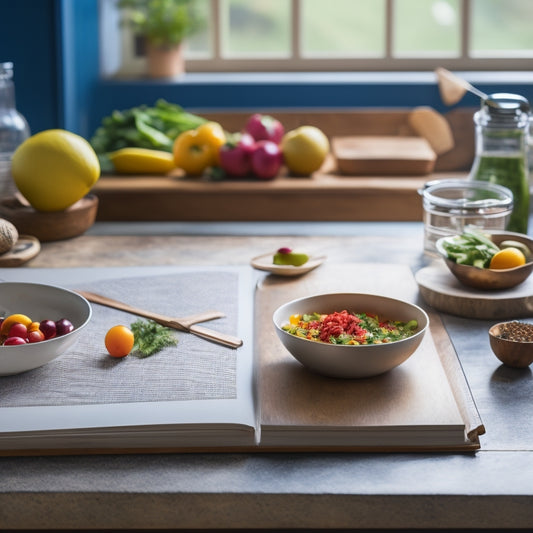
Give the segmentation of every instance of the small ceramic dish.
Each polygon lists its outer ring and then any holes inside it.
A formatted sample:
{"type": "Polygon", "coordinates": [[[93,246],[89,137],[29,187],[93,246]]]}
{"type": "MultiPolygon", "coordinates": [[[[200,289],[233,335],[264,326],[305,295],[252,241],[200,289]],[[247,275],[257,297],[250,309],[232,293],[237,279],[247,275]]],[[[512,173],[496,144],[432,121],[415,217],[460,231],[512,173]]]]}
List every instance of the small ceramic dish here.
{"type": "Polygon", "coordinates": [[[493,325],[489,330],[490,346],[497,358],[503,363],[508,366],[518,368],[526,368],[533,363],[533,324],[515,321],[503,322],[493,325]]]}
{"type": "Polygon", "coordinates": [[[420,307],[404,301],[378,295],[353,293],[331,293],[296,299],[281,306],[273,313],[273,320],[276,332],[284,346],[296,360],[312,371],[326,376],[338,378],[367,378],[387,372],[406,361],[418,348],[429,325],[429,317],[420,307]],[[418,324],[415,332],[412,336],[389,343],[358,345],[331,344],[308,339],[291,334],[283,329],[292,315],[317,312],[322,313],[340,312],[344,310],[359,313],[377,314],[380,318],[407,322],[415,319],[418,324]]]}
{"type": "Polygon", "coordinates": [[[255,257],[251,260],[251,265],[258,270],[266,271],[279,276],[299,276],[309,272],[322,264],[326,259],[326,255],[318,256],[310,256],[309,260],[301,266],[285,265],[277,265],[273,264],[273,257],[275,252],[265,254],[255,257]]]}
{"type": "MultiPolygon", "coordinates": [[[[446,265],[450,271],[463,285],[483,290],[499,290],[512,288],[522,283],[529,277],[533,270],[533,261],[531,260],[524,265],[509,269],[499,270],[484,268],[479,268],[474,266],[458,264],[447,257],[447,254],[443,247],[444,240],[450,237],[443,237],[436,242],[436,247],[438,252],[442,257],[446,265]]],[[[533,251],[533,240],[526,235],[510,232],[490,232],[491,241],[498,245],[505,240],[513,240],[521,242],[527,246],[533,251]]]]}

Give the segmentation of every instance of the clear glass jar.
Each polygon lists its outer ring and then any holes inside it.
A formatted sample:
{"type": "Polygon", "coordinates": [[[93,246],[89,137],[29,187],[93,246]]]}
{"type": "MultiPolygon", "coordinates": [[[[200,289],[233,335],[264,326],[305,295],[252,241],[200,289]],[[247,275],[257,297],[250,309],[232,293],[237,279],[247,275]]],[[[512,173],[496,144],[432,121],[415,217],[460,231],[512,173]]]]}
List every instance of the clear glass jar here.
{"type": "Polygon", "coordinates": [[[468,180],[451,179],[431,181],[426,184],[425,188],[419,191],[423,198],[424,246],[426,252],[436,254],[435,243],[440,237],[461,234],[466,226],[472,226],[479,229],[492,230],[504,230],[509,222],[513,207],[513,195],[508,188],[490,183],[468,180]]]}
{"type": "Polygon", "coordinates": [[[504,93],[490,95],[483,101],[481,109],[473,115],[476,129],[476,153],[469,179],[483,181],[504,186],[511,190],[513,194],[513,211],[510,218],[507,230],[520,233],[527,234],[530,202],[528,158],[529,116],[530,107],[527,100],[522,96],[504,93]]]}
{"type": "Polygon", "coordinates": [[[14,192],[16,188],[11,175],[11,159],[13,154],[16,149],[30,134],[30,129],[26,120],[17,110],[15,104],[15,88],[13,80],[13,63],[9,62],[0,63],[0,194],[4,195],[10,193],[14,192]]]}

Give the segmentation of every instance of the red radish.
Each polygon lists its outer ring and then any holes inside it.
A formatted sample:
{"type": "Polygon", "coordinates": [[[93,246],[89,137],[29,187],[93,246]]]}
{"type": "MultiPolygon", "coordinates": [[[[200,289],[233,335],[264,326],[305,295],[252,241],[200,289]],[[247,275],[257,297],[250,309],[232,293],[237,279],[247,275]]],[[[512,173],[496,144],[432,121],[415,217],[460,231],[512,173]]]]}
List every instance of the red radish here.
{"type": "Polygon", "coordinates": [[[284,128],[280,121],[269,115],[264,115],[257,113],[251,116],[248,120],[245,127],[245,131],[251,135],[256,141],[269,140],[278,144],[281,142],[284,134],[284,128]]]}
{"type": "Polygon", "coordinates": [[[255,142],[252,136],[247,133],[237,133],[229,141],[220,148],[219,153],[220,166],[229,176],[242,177],[248,175],[251,171],[251,155],[255,148],[255,142]]]}
{"type": "Polygon", "coordinates": [[[254,151],[251,157],[252,171],[257,176],[264,179],[273,179],[279,172],[283,162],[283,157],[280,147],[275,142],[264,140],[258,142],[254,151]]]}

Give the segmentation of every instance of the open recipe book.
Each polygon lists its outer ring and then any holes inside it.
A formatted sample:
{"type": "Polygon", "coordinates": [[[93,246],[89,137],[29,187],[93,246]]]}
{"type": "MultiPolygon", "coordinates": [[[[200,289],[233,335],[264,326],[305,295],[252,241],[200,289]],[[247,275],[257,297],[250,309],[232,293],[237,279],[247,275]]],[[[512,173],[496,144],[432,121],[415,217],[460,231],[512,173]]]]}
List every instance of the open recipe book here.
{"type": "Polygon", "coordinates": [[[416,302],[418,288],[408,267],[399,265],[353,264],[325,265],[300,278],[279,278],[255,272],[249,267],[165,267],[30,269],[0,269],[0,279],[7,281],[31,281],[90,291],[168,316],[181,316],[211,309],[222,311],[226,316],[204,325],[243,338],[243,345],[234,350],[182,332],[177,332],[178,344],[148,358],[127,357],[116,361],[108,356],[103,343],[105,333],[112,325],[132,323],[138,316],[92,303],[93,315],[77,344],[61,357],[37,369],[18,375],[0,377],[0,452],[7,454],[196,451],[471,451],[479,449],[479,436],[484,430],[453,347],[438,316],[430,313],[430,328],[418,350],[404,364],[381,376],[356,380],[346,380],[323,377],[309,372],[286,351],[273,330],[272,315],[277,306],[298,297],[327,292],[370,292],[416,302]]]}

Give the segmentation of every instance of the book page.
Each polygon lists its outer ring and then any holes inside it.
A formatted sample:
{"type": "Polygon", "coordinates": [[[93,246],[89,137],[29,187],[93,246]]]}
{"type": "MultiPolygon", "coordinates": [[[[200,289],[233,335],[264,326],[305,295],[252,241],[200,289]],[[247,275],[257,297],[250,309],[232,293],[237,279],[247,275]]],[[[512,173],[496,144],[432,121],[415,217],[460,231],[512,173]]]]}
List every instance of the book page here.
{"type": "MultiPolygon", "coordinates": [[[[261,446],[328,446],[332,448],[366,446],[387,448],[417,446],[442,446],[465,445],[465,424],[442,364],[433,338],[430,320],[430,327],[417,351],[404,363],[387,373],[371,378],[345,380],[326,377],[311,372],[293,358],[278,339],[274,329],[255,327],[259,334],[257,341],[261,365],[259,392],[261,411],[261,446]]],[[[267,278],[260,285],[256,299],[257,323],[268,319],[278,306],[296,298],[331,292],[373,293],[417,303],[417,286],[408,266],[380,264],[325,265],[304,277],[290,280],[267,278]]],[[[442,328],[439,320],[434,326],[442,328]]]]}
{"type": "Polygon", "coordinates": [[[63,446],[67,435],[69,444],[86,446],[90,435],[93,444],[142,446],[143,434],[153,435],[158,432],[166,434],[165,445],[196,444],[219,446],[243,441],[247,445],[255,443],[256,417],[253,394],[252,299],[253,283],[248,269],[175,268],[132,267],[128,268],[1,270],[0,277],[5,280],[49,283],[72,289],[89,290],[147,310],[176,317],[212,309],[224,312],[226,316],[203,325],[243,338],[243,346],[237,349],[228,348],[184,332],[174,332],[179,343],[145,359],[131,355],[122,359],[112,359],[105,350],[104,339],[107,329],[117,324],[131,325],[138,317],[126,312],[91,303],[93,314],[78,343],[66,354],[42,367],[19,375],[2,377],[0,393],[0,448],[25,440],[34,447],[36,434],[63,446]]]}

